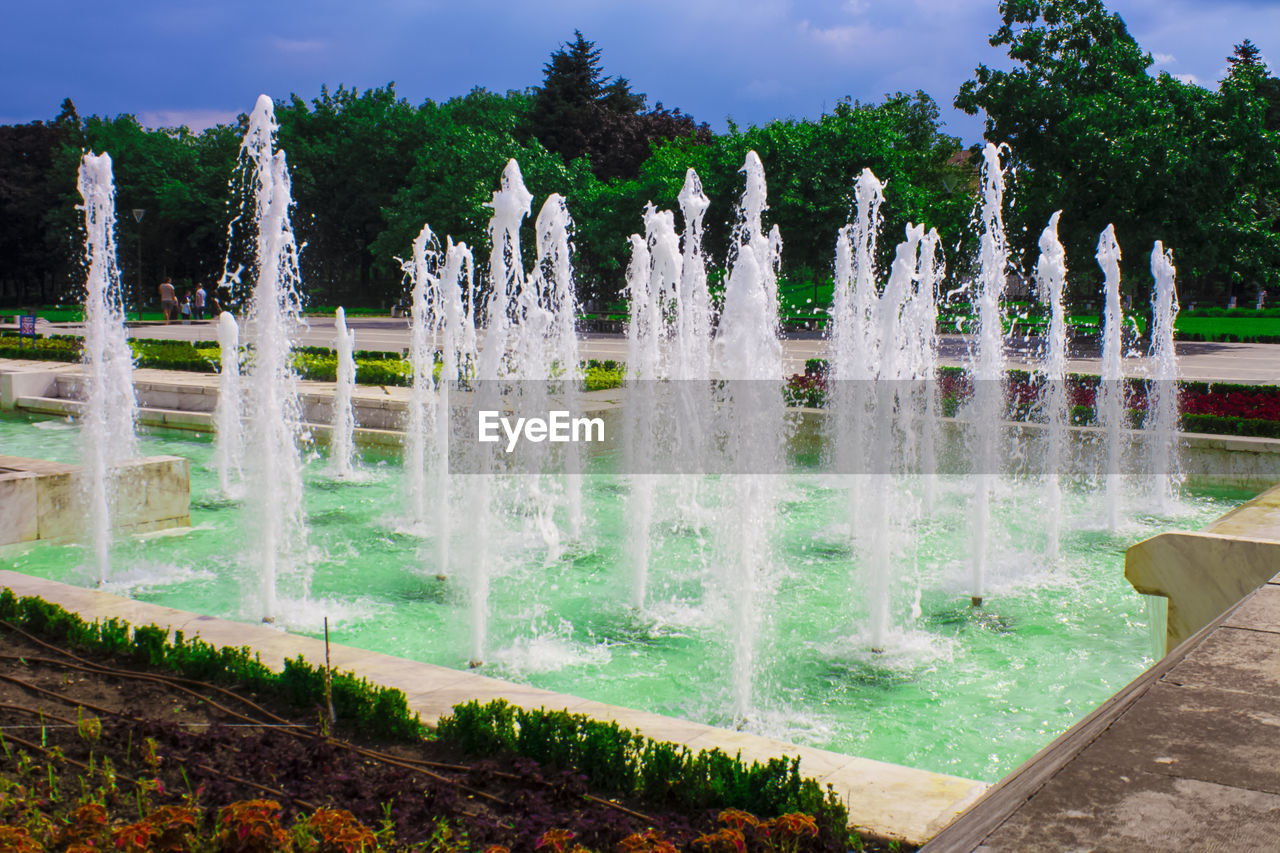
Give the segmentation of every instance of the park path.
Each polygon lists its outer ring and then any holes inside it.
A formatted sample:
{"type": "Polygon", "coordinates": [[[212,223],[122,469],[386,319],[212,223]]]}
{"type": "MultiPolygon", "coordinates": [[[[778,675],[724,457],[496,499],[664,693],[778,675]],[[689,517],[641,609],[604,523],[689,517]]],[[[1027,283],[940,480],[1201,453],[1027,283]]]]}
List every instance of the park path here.
{"type": "MultiPolygon", "coordinates": [[[[1182,377],[1188,380],[1231,382],[1249,384],[1280,384],[1280,344],[1180,342],[1176,345],[1182,377]]],[[[357,350],[398,352],[407,350],[410,341],[407,320],[401,317],[347,317],[348,327],[354,332],[357,350]]],[[[217,341],[217,325],[212,320],[185,324],[142,323],[130,327],[130,336],[137,338],[200,341],[217,341]]],[[[783,350],[786,373],[802,373],[807,359],[825,357],[828,342],[816,332],[795,332],[784,335],[783,350]]],[[[579,335],[583,359],[626,361],[627,342],[624,334],[587,332],[579,335]]],[[[298,341],[301,345],[332,347],[334,335],[332,318],[311,316],[298,341]]],[[[967,342],[961,335],[940,335],[939,340],[940,364],[962,367],[967,357],[967,342]]],[[[1096,347],[1086,344],[1076,348],[1068,362],[1068,371],[1098,375],[1100,362],[1096,347]]],[[[1027,343],[1010,347],[1006,354],[1011,368],[1030,368],[1039,363],[1033,354],[1038,341],[1030,338],[1027,343]]],[[[39,324],[43,334],[80,334],[81,324],[39,324]]],[[[1129,376],[1146,376],[1147,358],[1127,358],[1124,369],[1129,376]]],[[[17,328],[11,324],[0,323],[0,329],[17,328]]]]}

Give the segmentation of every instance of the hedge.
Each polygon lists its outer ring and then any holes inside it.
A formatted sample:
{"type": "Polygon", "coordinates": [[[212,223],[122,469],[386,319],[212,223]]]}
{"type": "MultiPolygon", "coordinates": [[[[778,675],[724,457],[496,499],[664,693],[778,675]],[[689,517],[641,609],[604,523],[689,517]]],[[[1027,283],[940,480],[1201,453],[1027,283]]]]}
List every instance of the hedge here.
{"type": "MultiPolygon", "coordinates": [[[[305,661],[302,656],[285,661],[283,672],[277,673],[267,668],[248,648],[216,647],[198,639],[187,640],[179,630],[170,641],[167,629],[153,625],[135,628],[116,618],[91,623],[57,605],[36,597],[17,597],[9,588],[0,592],[0,620],[6,620],[35,635],[84,651],[126,658],[138,664],[171,671],[196,680],[232,685],[257,693],[276,694],[297,708],[324,707],[324,670],[305,661]]],[[[340,725],[400,740],[414,740],[425,731],[417,715],[410,711],[403,691],[376,686],[350,672],[331,673],[331,697],[340,725]]]]}

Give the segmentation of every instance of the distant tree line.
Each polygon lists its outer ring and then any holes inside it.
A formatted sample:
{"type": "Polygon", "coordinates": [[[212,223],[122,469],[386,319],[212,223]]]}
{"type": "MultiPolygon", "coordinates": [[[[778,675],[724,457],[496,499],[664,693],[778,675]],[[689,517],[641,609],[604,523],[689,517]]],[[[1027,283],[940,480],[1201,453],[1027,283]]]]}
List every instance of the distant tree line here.
{"type": "MultiPolygon", "coordinates": [[[[908,221],[939,228],[952,276],[964,276],[977,247],[972,228],[978,158],[941,129],[937,104],[924,92],[892,94],[875,105],[844,99],[817,120],[781,120],[717,134],[677,109],[653,106],[622,77],[605,76],[598,48],[579,33],[549,57],[541,87],[498,94],[479,88],[443,103],[410,104],[390,85],[365,91],[324,88],[310,103],[295,95],[276,104],[280,144],[290,163],[305,290],[310,304],[389,305],[403,296],[401,263],[423,223],[486,254],[487,203],[507,158],[517,158],[537,206],[551,191],[565,195],[575,222],[576,269],[581,299],[602,306],[618,302],[629,252],[627,235],[641,230],[644,205],[674,208],[687,167],[696,169],[712,202],[706,244],[713,263],[724,264],[746,151],[760,153],[769,183],[769,221],[782,231],[784,276],[794,282],[829,279],[836,231],[850,219],[854,181],[865,166],[887,183],[880,253],[887,262],[908,221]]],[[[955,99],[957,107],[986,116],[988,139],[1009,143],[1017,170],[1007,222],[1024,271],[1034,266],[1036,238],[1053,210],[1064,209],[1061,230],[1078,291],[1096,291],[1095,245],[1101,228],[1114,221],[1125,255],[1126,283],[1141,298],[1152,239],[1174,249],[1184,301],[1248,294],[1259,285],[1280,290],[1280,87],[1248,40],[1237,47],[1227,77],[1215,92],[1149,72],[1152,62],[1100,0],[1003,0],[1003,24],[991,44],[1008,48],[1014,66],[1008,72],[979,67],[955,99]]],[[[82,151],[108,151],[115,164],[120,261],[125,283],[149,305],[160,277],[209,284],[221,276],[233,201],[229,184],[247,118],[196,133],[185,128],[145,129],[133,115],[80,117],[68,99],[54,120],[0,128],[0,305],[26,305],[78,298],[82,277],[76,169],[82,151]]]]}

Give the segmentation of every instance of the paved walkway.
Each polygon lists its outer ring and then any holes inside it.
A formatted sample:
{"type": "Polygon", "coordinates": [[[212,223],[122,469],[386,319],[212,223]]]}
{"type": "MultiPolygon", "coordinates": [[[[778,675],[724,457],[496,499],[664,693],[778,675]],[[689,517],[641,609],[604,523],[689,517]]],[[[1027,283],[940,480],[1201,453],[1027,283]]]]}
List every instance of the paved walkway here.
{"type": "MultiPolygon", "coordinates": [[[[923,848],[922,853],[1030,853],[1068,851],[1115,851],[1133,853],[1212,850],[1272,853],[1280,847],[1280,577],[1276,575],[1181,644],[1157,664],[1002,781],[966,813],[923,848]]],[[[1232,514],[1221,521],[1234,534],[1257,540],[1280,540],[1280,516],[1271,511],[1277,492],[1258,512],[1232,514]]],[[[1228,572],[1230,565],[1202,565],[1203,572],[1228,572]]]]}
{"type": "MultiPolygon", "coordinates": [[[[1179,342],[1176,346],[1183,379],[1266,384],[1280,383],[1280,344],[1179,342]]],[[[408,348],[408,328],[406,319],[383,317],[352,317],[346,322],[355,335],[357,349],[376,351],[402,351],[408,348]]],[[[217,325],[213,320],[186,325],[151,323],[134,326],[130,331],[133,337],[180,340],[217,340],[217,325]]],[[[806,359],[826,356],[828,342],[817,333],[791,333],[782,342],[787,373],[803,372],[806,359]]],[[[624,361],[628,342],[623,334],[584,333],[580,337],[583,358],[624,361]]],[[[332,347],[334,335],[331,318],[311,317],[310,328],[299,337],[303,345],[332,347]]],[[[942,335],[940,339],[940,362],[946,365],[959,366],[964,363],[967,351],[966,339],[958,335],[942,335]]],[[[1098,374],[1100,361],[1095,348],[1080,347],[1068,362],[1068,371],[1098,374]]],[[[1039,343],[1031,338],[1026,344],[1010,348],[1007,354],[1010,367],[1029,368],[1037,362],[1030,354],[1039,343]]],[[[1126,361],[1125,371],[1132,376],[1145,376],[1148,359],[1133,358],[1126,361]]],[[[44,324],[47,333],[78,334],[81,328],[78,324],[44,324]]],[[[0,324],[0,328],[13,328],[12,324],[0,324]]]]}

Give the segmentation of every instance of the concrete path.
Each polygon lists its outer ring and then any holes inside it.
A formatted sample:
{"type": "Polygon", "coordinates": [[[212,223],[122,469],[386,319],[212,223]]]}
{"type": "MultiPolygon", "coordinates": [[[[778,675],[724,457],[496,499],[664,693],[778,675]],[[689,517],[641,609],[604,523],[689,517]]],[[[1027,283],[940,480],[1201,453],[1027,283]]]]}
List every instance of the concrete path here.
{"type": "MultiPolygon", "coordinates": [[[[1215,850],[1268,853],[1280,850],[1280,604],[1280,579],[1273,555],[1272,577],[1187,639],[1153,667],[990,790],[984,798],[924,847],[922,853],[1105,851],[1132,853],[1215,850]]],[[[1211,526],[1221,538],[1249,537],[1242,542],[1280,541],[1280,522],[1274,490],[1211,526]]],[[[1213,586],[1242,567],[1222,555],[1198,566],[1213,586]]]]}
{"type": "MultiPolygon", "coordinates": [[[[1265,384],[1280,384],[1280,344],[1265,344],[1181,342],[1176,345],[1183,379],[1265,384]]],[[[408,328],[406,319],[383,317],[350,317],[346,322],[355,335],[357,349],[376,351],[402,351],[408,348],[408,328]]],[[[179,340],[217,340],[217,327],[213,320],[188,324],[144,324],[130,327],[132,337],[179,340]]],[[[788,373],[803,372],[806,359],[826,356],[828,342],[817,333],[799,332],[787,335],[783,341],[785,368],[788,373]]],[[[623,334],[583,333],[580,337],[583,358],[624,361],[628,344],[623,334]]],[[[332,347],[334,334],[331,317],[311,317],[310,328],[299,337],[303,345],[332,347]]],[[[940,340],[940,359],[942,364],[956,366],[964,364],[967,353],[967,341],[960,335],[941,335],[940,340]]],[[[1075,350],[1068,362],[1068,371],[1098,374],[1100,360],[1095,348],[1085,346],[1075,350]]],[[[1038,363],[1031,354],[1039,343],[1033,338],[1027,344],[1011,347],[1007,353],[1010,367],[1027,368],[1038,363]]],[[[42,324],[42,331],[49,334],[80,334],[80,324],[42,324]]],[[[1134,358],[1126,361],[1126,372],[1133,376],[1146,375],[1147,358],[1134,358]]]]}

